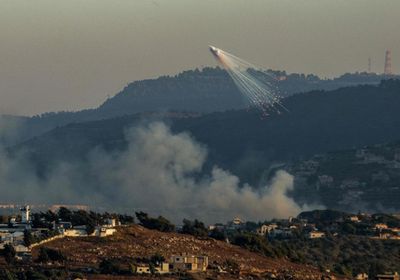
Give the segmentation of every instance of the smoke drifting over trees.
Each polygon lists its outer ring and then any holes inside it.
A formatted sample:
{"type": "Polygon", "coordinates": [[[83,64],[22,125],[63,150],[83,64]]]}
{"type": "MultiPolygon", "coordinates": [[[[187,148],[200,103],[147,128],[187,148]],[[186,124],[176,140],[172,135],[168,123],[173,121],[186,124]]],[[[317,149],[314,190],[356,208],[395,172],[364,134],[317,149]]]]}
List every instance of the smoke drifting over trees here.
{"type": "Polygon", "coordinates": [[[256,190],[247,185],[241,186],[238,177],[214,165],[210,174],[204,175],[203,168],[207,155],[207,149],[185,133],[173,134],[166,125],[159,121],[127,130],[126,137],[129,143],[128,148],[122,152],[109,153],[94,147],[85,161],[71,163],[59,162],[45,178],[38,177],[22,155],[11,158],[2,152],[0,157],[0,188],[3,202],[32,203],[86,203],[93,207],[102,207],[122,211],[142,210],[156,214],[161,214],[176,221],[186,218],[198,218],[209,222],[224,221],[238,215],[244,219],[261,220],[274,217],[286,217],[311,208],[306,206],[301,207],[285,194],[293,188],[293,176],[283,171],[279,171],[269,186],[256,190]]]}

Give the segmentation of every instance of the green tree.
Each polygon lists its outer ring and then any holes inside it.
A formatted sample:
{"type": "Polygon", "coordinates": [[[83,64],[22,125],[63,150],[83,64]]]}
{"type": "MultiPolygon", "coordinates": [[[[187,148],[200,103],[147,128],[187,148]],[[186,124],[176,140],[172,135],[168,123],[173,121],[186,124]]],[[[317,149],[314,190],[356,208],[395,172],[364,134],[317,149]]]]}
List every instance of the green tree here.
{"type": "Polygon", "coordinates": [[[5,215],[0,215],[0,223],[3,224],[8,224],[9,220],[9,217],[5,215]]]}
{"type": "Polygon", "coordinates": [[[6,244],[4,247],[3,251],[3,255],[7,263],[10,264],[14,262],[16,254],[16,252],[13,246],[9,244],[6,244]]]}
{"type": "Polygon", "coordinates": [[[73,215],[72,211],[67,208],[63,207],[60,207],[58,213],[58,217],[63,221],[67,222],[71,222],[72,216],[73,215]]]}
{"type": "Polygon", "coordinates": [[[150,260],[150,264],[151,263],[155,265],[159,265],[165,261],[165,258],[159,253],[154,254],[156,255],[151,256],[150,260]]]}
{"type": "Polygon", "coordinates": [[[258,252],[263,254],[269,257],[275,257],[280,256],[283,254],[279,251],[281,250],[277,250],[272,246],[270,245],[265,237],[257,235],[258,234],[251,233],[245,232],[247,233],[239,233],[234,236],[232,243],[239,246],[243,247],[252,251],[258,252]]]}
{"type": "Polygon", "coordinates": [[[51,223],[53,222],[57,222],[58,218],[58,215],[50,210],[47,211],[47,212],[43,214],[43,216],[47,222],[51,223]]]}
{"type": "Polygon", "coordinates": [[[135,220],[133,216],[127,215],[118,215],[118,219],[121,223],[122,224],[134,224],[135,220]]]}
{"type": "Polygon", "coordinates": [[[1,269],[0,272],[0,279],[9,280],[16,280],[18,279],[16,275],[12,272],[7,269],[1,269]]]}
{"type": "Polygon", "coordinates": [[[41,247],[39,251],[38,257],[38,261],[44,263],[48,262],[50,259],[47,252],[48,252],[47,248],[45,247],[41,247]]]}
{"type": "Polygon", "coordinates": [[[216,228],[214,228],[210,233],[210,237],[214,239],[223,241],[224,240],[228,237],[227,236],[223,231],[216,228]]]}
{"type": "Polygon", "coordinates": [[[23,242],[24,240],[24,245],[27,247],[32,246],[30,245],[34,242],[34,238],[29,230],[25,229],[24,231],[24,235],[23,242]]]}
{"type": "Polygon", "coordinates": [[[37,271],[28,271],[26,274],[27,278],[30,280],[47,280],[50,279],[41,273],[37,271]]]}
{"type": "Polygon", "coordinates": [[[183,222],[182,233],[187,234],[193,235],[199,237],[204,237],[208,236],[208,231],[203,222],[200,221],[196,219],[193,221],[189,221],[191,220],[184,219],[183,222]]]}
{"type": "Polygon", "coordinates": [[[105,259],[101,261],[99,265],[99,268],[102,274],[117,274],[120,272],[120,268],[118,264],[111,260],[105,259]]]}
{"type": "Polygon", "coordinates": [[[93,234],[95,230],[95,226],[96,226],[93,220],[89,220],[86,225],[86,231],[88,235],[89,235],[93,234]]]}
{"type": "Polygon", "coordinates": [[[39,251],[38,261],[43,262],[54,261],[59,262],[63,262],[67,259],[66,258],[60,250],[58,250],[46,247],[41,247],[39,251]]]}
{"type": "Polygon", "coordinates": [[[134,264],[130,264],[130,270],[131,274],[135,274],[137,271],[137,266],[134,264]]]}
{"type": "Polygon", "coordinates": [[[153,263],[149,263],[149,269],[151,274],[154,275],[156,273],[156,269],[154,264],[153,263]]]}
{"type": "Polygon", "coordinates": [[[355,234],[356,232],[357,231],[355,226],[350,223],[344,223],[341,228],[341,229],[344,233],[351,234],[355,234]]]}
{"type": "Polygon", "coordinates": [[[170,232],[175,230],[175,226],[168,220],[164,217],[160,216],[156,218],[149,217],[147,213],[141,212],[135,212],[136,216],[138,219],[141,225],[149,229],[153,229],[158,230],[164,232],[170,232]]]}

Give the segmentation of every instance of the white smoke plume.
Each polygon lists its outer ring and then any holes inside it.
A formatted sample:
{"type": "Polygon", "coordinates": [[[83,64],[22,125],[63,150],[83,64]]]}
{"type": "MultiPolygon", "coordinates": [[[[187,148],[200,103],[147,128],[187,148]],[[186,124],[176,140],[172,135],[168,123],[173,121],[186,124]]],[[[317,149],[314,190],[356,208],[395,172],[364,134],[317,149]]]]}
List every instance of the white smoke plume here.
{"type": "Polygon", "coordinates": [[[18,136],[20,132],[22,125],[22,119],[15,117],[3,115],[0,114],[0,146],[13,142],[18,136]]]}
{"type": "Polygon", "coordinates": [[[269,185],[256,190],[247,185],[241,186],[238,177],[218,167],[214,167],[209,175],[204,175],[202,169],[207,157],[207,149],[185,133],[173,134],[166,125],[160,122],[157,122],[129,130],[126,134],[129,145],[125,152],[109,153],[97,148],[90,152],[89,158],[86,162],[68,163],[60,163],[46,180],[38,179],[21,158],[11,160],[4,156],[0,160],[0,190],[2,198],[9,201],[20,201],[32,203],[86,203],[95,207],[105,207],[105,209],[126,212],[136,210],[142,210],[154,215],[162,214],[176,222],[180,221],[184,218],[196,218],[209,222],[223,222],[236,216],[249,220],[261,220],[294,216],[310,207],[297,205],[295,201],[285,194],[293,188],[293,177],[284,171],[279,171],[269,185]]]}

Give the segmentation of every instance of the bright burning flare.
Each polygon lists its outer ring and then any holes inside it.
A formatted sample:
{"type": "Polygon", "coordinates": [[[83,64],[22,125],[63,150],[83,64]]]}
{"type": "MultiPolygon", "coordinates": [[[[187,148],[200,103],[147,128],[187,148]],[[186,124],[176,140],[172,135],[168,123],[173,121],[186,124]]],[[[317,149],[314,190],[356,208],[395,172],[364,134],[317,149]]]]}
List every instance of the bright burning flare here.
{"type": "Polygon", "coordinates": [[[257,67],[231,54],[213,46],[209,46],[210,51],[214,57],[226,70],[236,85],[245,97],[251,106],[256,108],[261,112],[263,116],[267,116],[271,110],[280,113],[280,108],[288,111],[283,105],[280,100],[281,99],[278,94],[277,81],[272,74],[261,70],[257,70],[257,67]]]}

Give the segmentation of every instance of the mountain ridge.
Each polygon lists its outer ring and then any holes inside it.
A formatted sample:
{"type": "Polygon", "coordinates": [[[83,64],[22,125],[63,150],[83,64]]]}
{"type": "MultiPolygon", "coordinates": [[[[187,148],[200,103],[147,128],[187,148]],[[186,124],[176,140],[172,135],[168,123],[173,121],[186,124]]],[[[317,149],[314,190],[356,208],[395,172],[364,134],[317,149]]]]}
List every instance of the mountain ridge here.
{"type": "MultiPolygon", "coordinates": [[[[18,120],[19,136],[18,141],[26,140],[58,126],[62,126],[70,123],[104,119],[139,113],[154,112],[184,111],[188,112],[207,113],[236,109],[243,109],[247,107],[247,103],[225,71],[219,68],[205,68],[201,70],[196,69],[183,72],[174,76],[162,76],[158,78],[132,82],[115,95],[107,100],[97,108],[80,110],[75,112],[51,112],[31,117],[14,117],[18,120]]],[[[342,87],[363,84],[378,84],[383,79],[389,78],[388,76],[365,73],[346,74],[334,79],[321,79],[315,75],[293,74],[288,74],[284,71],[277,71],[267,70],[277,77],[282,97],[286,97],[298,93],[314,90],[332,90],[342,87]]]]}

